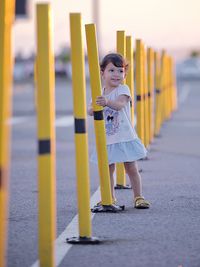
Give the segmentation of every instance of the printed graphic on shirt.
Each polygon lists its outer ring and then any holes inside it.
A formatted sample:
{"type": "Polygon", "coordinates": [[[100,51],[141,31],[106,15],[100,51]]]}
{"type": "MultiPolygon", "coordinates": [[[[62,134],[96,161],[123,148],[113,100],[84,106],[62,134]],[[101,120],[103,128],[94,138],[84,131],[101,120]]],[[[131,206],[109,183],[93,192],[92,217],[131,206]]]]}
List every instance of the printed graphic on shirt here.
{"type": "Polygon", "coordinates": [[[109,108],[105,108],[104,111],[105,125],[106,131],[106,135],[108,135],[108,136],[116,134],[119,130],[119,112],[109,108]]]}

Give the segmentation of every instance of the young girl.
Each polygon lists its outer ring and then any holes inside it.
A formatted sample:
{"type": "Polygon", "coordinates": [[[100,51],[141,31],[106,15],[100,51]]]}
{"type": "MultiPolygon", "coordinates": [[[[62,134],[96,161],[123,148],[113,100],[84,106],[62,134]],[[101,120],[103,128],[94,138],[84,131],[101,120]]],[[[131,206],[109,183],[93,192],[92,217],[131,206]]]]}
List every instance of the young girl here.
{"type": "MultiPolygon", "coordinates": [[[[96,104],[104,107],[104,116],[106,132],[107,146],[108,157],[111,187],[111,192],[113,200],[115,200],[114,183],[114,177],[115,163],[120,162],[124,163],[125,170],[129,177],[135,198],[134,203],[135,208],[142,209],[149,208],[150,204],[146,201],[142,195],[142,189],[141,180],[136,161],[146,156],[146,150],[144,146],[141,142],[132,126],[130,114],[130,102],[131,100],[130,91],[127,85],[123,85],[122,83],[125,78],[128,66],[124,58],[120,54],[112,53],[104,57],[100,66],[103,85],[103,91],[101,96],[97,97],[96,104]]],[[[91,104],[88,109],[88,114],[92,116],[93,114],[93,109],[91,104]]]]}

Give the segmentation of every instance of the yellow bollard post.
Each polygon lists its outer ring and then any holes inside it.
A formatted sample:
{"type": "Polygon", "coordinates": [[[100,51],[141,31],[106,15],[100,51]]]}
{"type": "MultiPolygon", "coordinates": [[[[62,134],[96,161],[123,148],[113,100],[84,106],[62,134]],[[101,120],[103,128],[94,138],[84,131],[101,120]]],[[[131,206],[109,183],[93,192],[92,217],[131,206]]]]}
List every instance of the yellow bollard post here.
{"type": "Polygon", "coordinates": [[[79,221],[79,237],[74,237],[66,239],[68,243],[77,244],[75,243],[84,244],[96,244],[100,241],[96,238],[91,237],[91,226],[90,203],[90,189],[88,157],[88,139],[86,125],[86,98],[85,79],[84,58],[84,54],[82,36],[82,28],[81,13],[70,14],[70,25],[71,47],[72,75],[73,96],[74,112],[74,121],[76,156],[76,164],[77,186],[78,207],[79,221]]]}
{"type": "MultiPolygon", "coordinates": [[[[117,44],[117,53],[121,54],[125,59],[126,57],[126,42],[125,31],[117,31],[116,36],[117,42],[116,46],[117,44]]],[[[125,79],[124,82],[125,84],[125,79]]]]}
{"type": "Polygon", "coordinates": [[[12,105],[12,75],[13,67],[12,44],[12,26],[14,19],[15,1],[1,0],[0,3],[0,35],[1,39],[0,44],[0,266],[2,267],[6,266],[7,235],[7,217],[8,213],[9,191],[9,173],[10,151],[10,129],[9,120],[11,115],[12,105]]]}
{"type": "MultiPolygon", "coordinates": [[[[116,166],[116,184],[115,189],[128,189],[131,187],[128,185],[126,185],[126,179],[124,165],[123,163],[117,163],[116,166]]],[[[125,31],[117,31],[117,37],[116,35],[117,45],[117,53],[121,54],[125,59],[126,57],[126,42],[125,31]]],[[[126,83],[125,79],[124,82],[125,83],[126,83]]]]}
{"type": "Polygon", "coordinates": [[[170,55],[169,60],[169,73],[170,79],[169,77],[170,81],[170,98],[171,108],[171,112],[172,114],[174,110],[175,112],[176,107],[175,109],[176,103],[176,89],[174,84],[173,69],[173,59],[170,55]]]}
{"type": "Polygon", "coordinates": [[[172,64],[171,62],[172,66],[171,69],[172,85],[173,105],[173,111],[177,110],[178,106],[177,97],[177,88],[176,84],[175,71],[175,66],[173,58],[172,59],[172,64]]]}
{"type": "Polygon", "coordinates": [[[173,96],[174,98],[173,91],[173,86],[172,71],[172,58],[170,55],[169,60],[169,78],[170,94],[170,114],[172,114],[173,110],[174,101],[173,96]]]}
{"type": "Polygon", "coordinates": [[[55,100],[54,93],[55,95],[54,82],[54,59],[52,43],[52,21],[50,5],[48,4],[38,4],[37,7],[37,112],[38,134],[38,181],[39,193],[38,197],[39,207],[39,252],[40,266],[49,267],[55,266],[54,246],[54,242],[56,235],[56,196],[55,165],[55,132],[54,128],[55,122],[55,100]]]}
{"type": "Polygon", "coordinates": [[[126,80],[126,84],[127,84],[130,90],[132,100],[131,105],[131,117],[133,127],[134,125],[134,62],[133,51],[133,47],[132,36],[126,36],[126,58],[129,64],[129,70],[127,74],[126,80]]]}
{"type": "Polygon", "coordinates": [[[110,182],[110,178],[108,164],[108,159],[106,145],[105,125],[104,121],[103,112],[103,107],[96,105],[96,98],[102,94],[101,89],[100,70],[98,56],[98,50],[96,36],[96,30],[94,24],[88,24],[85,26],[86,30],[86,36],[88,56],[89,67],[90,75],[90,81],[92,94],[92,98],[94,114],[94,126],[95,130],[96,142],[98,161],[100,181],[101,195],[102,201],[102,205],[94,207],[93,212],[115,212],[124,209],[124,207],[120,207],[112,204],[111,189],[110,182]]]}
{"type": "Polygon", "coordinates": [[[171,88],[170,73],[170,57],[168,54],[166,61],[166,79],[167,95],[167,119],[170,119],[171,117],[171,88]]]}
{"type": "Polygon", "coordinates": [[[147,52],[144,44],[142,45],[143,55],[143,73],[144,95],[143,93],[144,99],[144,133],[144,143],[145,147],[148,147],[149,145],[149,114],[148,97],[148,88],[147,71],[147,52]]]}
{"type": "Polygon", "coordinates": [[[136,126],[137,128],[137,132],[139,137],[142,141],[144,144],[144,119],[143,100],[143,72],[142,63],[143,65],[142,58],[142,41],[138,39],[137,41],[136,39],[136,102],[136,108],[137,122],[136,126]]]}
{"type": "Polygon", "coordinates": [[[162,107],[161,98],[161,73],[160,58],[160,54],[157,52],[155,52],[154,55],[154,70],[155,76],[155,113],[154,130],[154,134],[155,136],[159,136],[161,121],[161,111],[162,107]]]}
{"type": "Polygon", "coordinates": [[[160,74],[161,90],[161,117],[160,128],[161,126],[165,120],[166,118],[166,89],[165,76],[166,78],[165,73],[165,65],[166,51],[164,50],[162,50],[161,57],[161,70],[160,74]]]}
{"type": "Polygon", "coordinates": [[[148,99],[149,105],[148,103],[149,111],[149,131],[150,143],[151,143],[153,139],[154,119],[154,108],[153,110],[154,104],[154,74],[153,70],[154,56],[153,52],[154,53],[152,48],[148,48],[147,52],[148,70],[147,69],[148,77],[148,99]]]}
{"type": "Polygon", "coordinates": [[[169,119],[168,116],[169,103],[168,92],[169,92],[168,89],[169,88],[168,85],[168,56],[166,53],[165,59],[164,66],[165,64],[164,68],[165,84],[165,119],[167,120],[169,119]]]}
{"type": "Polygon", "coordinates": [[[164,96],[164,120],[167,120],[168,118],[168,86],[167,71],[167,55],[165,52],[164,56],[164,60],[163,58],[164,62],[163,61],[164,67],[163,72],[164,78],[163,76],[164,80],[163,82],[164,96]]]}

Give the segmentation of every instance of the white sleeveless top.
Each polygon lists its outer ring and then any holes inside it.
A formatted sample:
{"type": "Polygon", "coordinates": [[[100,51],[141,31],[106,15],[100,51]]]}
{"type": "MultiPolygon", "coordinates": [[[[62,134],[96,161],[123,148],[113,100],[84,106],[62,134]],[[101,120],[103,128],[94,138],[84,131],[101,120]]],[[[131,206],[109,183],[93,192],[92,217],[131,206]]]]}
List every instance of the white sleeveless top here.
{"type": "Polygon", "coordinates": [[[125,107],[118,111],[110,108],[111,107],[104,107],[104,116],[106,132],[107,145],[117,143],[132,141],[136,138],[138,138],[137,134],[132,125],[131,120],[130,105],[131,97],[129,87],[126,85],[120,85],[108,94],[102,94],[109,100],[114,101],[121,95],[125,95],[129,96],[129,100],[126,105],[125,107]]]}

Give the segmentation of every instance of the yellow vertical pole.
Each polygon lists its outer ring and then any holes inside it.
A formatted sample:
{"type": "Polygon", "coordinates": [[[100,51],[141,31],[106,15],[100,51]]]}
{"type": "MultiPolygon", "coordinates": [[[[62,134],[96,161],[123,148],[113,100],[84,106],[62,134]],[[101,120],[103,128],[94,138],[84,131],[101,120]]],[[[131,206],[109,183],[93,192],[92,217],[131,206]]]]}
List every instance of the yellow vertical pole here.
{"type": "Polygon", "coordinates": [[[137,41],[136,39],[136,102],[137,100],[136,106],[137,122],[136,126],[137,130],[137,133],[140,139],[144,142],[144,126],[143,128],[144,123],[144,119],[143,100],[143,72],[142,63],[143,65],[142,58],[142,41],[138,39],[137,41]]]}
{"type": "MultiPolygon", "coordinates": [[[[127,187],[126,186],[126,179],[124,167],[123,163],[117,163],[116,166],[116,188],[118,189],[127,187]]],[[[117,43],[117,53],[121,54],[125,59],[126,57],[126,42],[125,31],[117,31],[117,37],[116,35],[117,43]]],[[[125,81],[124,82],[125,84],[125,81]]]]}
{"type": "Polygon", "coordinates": [[[166,94],[165,77],[166,77],[165,74],[165,60],[166,54],[165,50],[163,50],[161,56],[161,70],[160,74],[161,90],[161,117],[160,128],[163,123],[166,117],[166,94]]]}
{"type": "Polygon", "coordinates": [[[169,89],[170,93],[169,91],[170,103],[170,115],[173,111],[173,91],[172,76],[172,58],[173,57],[169,56],[169,89]]]}
{"type": "Polygon", "coordinates": [[[148,98],[148,89],[147,72],[147,53],[145,45],[143,43],[142,47],[143,55],[143,73],[144,95],[143,93],[144,99],[144,144],[147,148],[149,144],[149,115],[148,98]]]}
{"type": "MultiPolygon", "coordinates": [[[[126,40],[125,31],[121,30],[123,31],[117,31],[117,34],[116,32],[117,36],[116,35],[117,42],[117,53],[121,54],[125,59],[126,57],[126,40]]],[[[125,84],[125,81],[124,82],[125,84]]]]}
{"type": "Polygon", "coordinates": [[[48,4],[38,4],[37,7],[37,112],[38,134],[38,181],[39,193],[38,197],[39,203],[39,252],[40,266],[49,267],[55,266],[54,247],[54,242],[56,235],[56,193],[55,170],[55,132],[54,128],[55,122],[55,100],[54,93],[55,95],[54,80],[54,59],[52,43],[52,20],[50,5],[48,4]]]}
{"type": "Polygon", "coordinates": [[[173,111],[177,110],[178,106],[177,97],[177,88],[176,84],[175,71],[175,66],[173,58],[172,59],[172,64],[171,62],[172,66],[171,73],[172,78],[172,82],[173,94],[172,92],[173,96],[173,111]]]}
{"type": "Polygon", "coordinates": [[[7,238],[7,217],[8,213],[9,191],[9,173],[10,151],[10,127],[8,121],[10,119],[12,107],[12,102],[11,98],[12,94],[12,74],[13,68],[12,45],[12,26],[14,19],[15,1],[4,0],[0,0],[0,39],[1,37],[0,46],[0,266],[2,267],[6,266],[6,260],[7,238]]]}
{"type": "Polygon", "coordinates": [[[126,36],[126,58],[128,62],[129,66],[129,69],[126,78],[126,83],[128,86],[130,90],[132,100],[131,105],[131,115],[132,125],[134,125],[134,66],[133,49],[132,36],[126,36]]]}
{"type": "Polygon", "coordinates": [[[85,79],[84,56],[83,44],[82,35],[82,22],[80,13],[71,13],[70,16],[70,25],[71,47],[72,75],[73,96],[74,116],[75,143],[76,151],[76,164],[77,186],[78,207],[79,221],[79,238],[73,238],[66,241],[73,243],[80,243],[84,240],[87,242],[92,241],[91,236],[91,227],[90,204],[89,172],[88,157],[88,139],[86,125],[86,96],[85,79]]]}
{"type": "Polygon", "coordinates": [[[171,89],[170,74],[170,57],[168,54],[166,61],[166,78],[167,94],[167,118],[170,119],[171,115],[171,89]]]}
{"type": "Polygon", "coordinates": [[[148,98],[149,116],[149,131],[150,143],[152,142],[153,138],[154,120],[154,112],[153,108],[154,104],[154,78],[153,66],[154,58],[153,49],[149,47],[147,51],[147,58],[148,64],[147,68],[148,78],[148,98]]]}
{"type": "Polygon", "coordinates": [[[154,54],[155,78],[155,110],[154,133],[155,136],[158,136],[160,131],[161,117],[162,104],[161,97],[161,67],[160,54],[157,52],[154,53],[154,54]]]}
{"type": "Polygon", "coordinates": [[[164,70],[165,80],[165,92],[166,90],[165,95],[165,119],[168,119],[168,110],[169,106],[168,95],[168,56],[166,53],[165,60],[165,64],[164,62],[165,66],[164,70]]]}
{"type": "Polygon", "coordinates": [[[86,27],[86,36],[88,56],[90,76],[90,81],[92,93],[92,99],[94,114],[94,126],[95,130],[96,142],[98,161],[100,181],[101,195],[103,205],[111,205],[112,203],[111,191],[110,182],[107,153],[106,144],[105,125],[103,115],[103,107],[96,105],[96,98],[102,94],[101,89],[100,70],[98,56],[98,50],[96,36],[96,30],[94,24],[88,24],[84,27],[86,27]]]}
{"type": "Polygon", "coordinates": [[[170,104],[171,102],[170,110],[171,108],[170,112],[172,113],[174,110],[175,97],[174,93],[173,78],[173,59],[170,55],[169,60],[169,72],[170,88],[170,104]]]}
{"type": "Polygon", "coordinates": [[[164,73],[164,96],[165,94],[164,99],[164,120],[168,119],[168,86],[167,71],[167,55],[165,52],[164,59],[164,71],[163,69],[164,73]]]}

